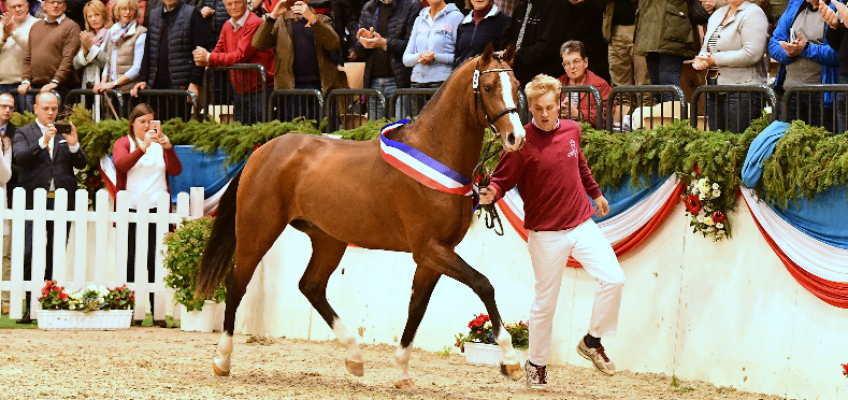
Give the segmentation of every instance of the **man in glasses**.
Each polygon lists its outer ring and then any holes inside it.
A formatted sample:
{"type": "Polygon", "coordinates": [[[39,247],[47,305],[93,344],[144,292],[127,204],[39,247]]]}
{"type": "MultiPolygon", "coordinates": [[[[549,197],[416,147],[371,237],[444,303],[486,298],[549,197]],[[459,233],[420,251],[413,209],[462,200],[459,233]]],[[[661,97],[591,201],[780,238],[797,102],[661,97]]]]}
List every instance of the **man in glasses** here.
{"type": "MultiPolygon", "coordinates": [[[[64,100],[68,91],[78,86],[78,79],[73,64],[73,58],[80,49],[80,29],[78,24],[65,16],[67,5],[65,0],[50,0],[43,2],[45,18],[36,22],[31,28],[29,38],[29,44],[23,58],[23,66],[22,81],[18,88],[19,95],[25,95],[27,90],[34,88],[39,88],[43,91],[56,90],[64,100]]],[[[27,109],[32,110],[32,97],[27,95],[27,109]]]]}

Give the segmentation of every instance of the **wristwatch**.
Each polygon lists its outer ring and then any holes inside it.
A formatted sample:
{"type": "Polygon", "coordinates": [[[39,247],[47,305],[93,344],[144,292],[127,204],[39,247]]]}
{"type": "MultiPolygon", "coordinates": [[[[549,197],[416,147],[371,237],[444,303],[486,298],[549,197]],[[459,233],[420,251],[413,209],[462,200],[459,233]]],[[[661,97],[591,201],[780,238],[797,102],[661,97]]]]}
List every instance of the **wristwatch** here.
{"type": "Polygon", "coordinates": [[[24,80],[21,83],[21,84],[25,84],[29,86],[31,86],[31,82],[28,80],[24,80]]]}
{"type": "Polygon", "coordinates": [[[57,84],[58,86],[59,82],[59,81],[55,79],[53,79],[52,78],[51,83],[57,84]]]}

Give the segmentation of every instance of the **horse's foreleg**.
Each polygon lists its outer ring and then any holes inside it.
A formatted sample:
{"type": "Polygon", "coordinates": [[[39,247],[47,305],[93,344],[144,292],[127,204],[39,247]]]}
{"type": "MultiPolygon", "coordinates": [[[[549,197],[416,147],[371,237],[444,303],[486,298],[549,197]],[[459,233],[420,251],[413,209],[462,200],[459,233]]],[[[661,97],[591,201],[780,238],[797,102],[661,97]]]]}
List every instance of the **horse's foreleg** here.
{"type": "Polygon", "coordinates": [[[364,359],[355,337],[344,325],[329,303],[326,297],[326,290],[329,278],[338,266],[347,248],[347,244],[332,237],[315,227],[307,227],[295,220],[292,225],[297,229],[301,230],[311,237],[313,252],[310,261],[299,283],[300,290],[333,331],[339,341],[346,348],[346,367],[349,373],[358,376],[364,376],[364,359]]]}
{"type": "Polygon", "coordinates": [[[419,267],[424,266],[446,275],[471,288],[479,297],[484,304],[490,317],[494,332],[495,340],[502,350],[503,354],[501,373],[514,380],[523,379],[524,375],[516,352],[512,345],[512,338],[504,326],[495,301],[495,291],[489,280],[482,274],[473,268],[451,249],[441,246],[429,246],[426,250],[413,255],[419,267]]]}
{"type": "Polygon", "coordinates": [[[408,319],[398,348],[396,352],[396,356],[398,371],[398,378],[394,386],[401,388],[408,387],[415,387],[408,370],[409,362],[412,350],[412,346],[417,330],[424,315],[433,291],[441,275],[441,274],[425,267],[418,266],[413,280],[408,319]]]}

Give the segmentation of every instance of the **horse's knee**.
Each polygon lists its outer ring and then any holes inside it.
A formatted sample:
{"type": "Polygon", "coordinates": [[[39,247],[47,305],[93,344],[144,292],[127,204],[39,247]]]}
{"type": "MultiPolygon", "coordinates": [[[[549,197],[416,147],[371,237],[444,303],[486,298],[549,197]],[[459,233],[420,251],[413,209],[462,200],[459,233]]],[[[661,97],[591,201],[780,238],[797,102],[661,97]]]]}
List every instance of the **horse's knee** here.
{"type": "Polygon", "coordinates": [[[315,298],[320,295],[321,291],[321,286],[319,283],[310,281],[304,277],[300,280],[298,285],[299,289],[306,298],[311,300],[315,298]]]}
{"type": "Polygon", "coordinates": [[[472,290],[482,299],[490,298],[494,298],[495,294],[495,290],[489,280],[484,276],[481,275],[472,282],[472,290]]]}

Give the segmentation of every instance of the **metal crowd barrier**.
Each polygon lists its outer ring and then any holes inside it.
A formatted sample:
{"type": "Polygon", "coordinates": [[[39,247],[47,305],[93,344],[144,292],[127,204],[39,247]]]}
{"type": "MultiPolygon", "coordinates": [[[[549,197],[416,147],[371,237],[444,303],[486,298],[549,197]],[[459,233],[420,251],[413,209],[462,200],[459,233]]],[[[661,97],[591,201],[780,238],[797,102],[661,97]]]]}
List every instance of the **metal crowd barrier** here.
{"type": "Polygon", "coordinates": [[[846,129],[845,115],[848,114],[848,103],[845,98],[848,94],[848,84],[829,84],[827,85],[810,85],[794,86],[787,89],[783,95],[781,111],[781,121],[788,122],[792,120],[802,120],[809,125],[823,127],[834,133],[844,133],[846,129]],[[829,107],[826,101],[830,102],[829,107]]]}
{"type": "Polygon", "coordinates": [[[211,67],[205,69],[203,84],[204,109],[206,117],[212,117],[214,121],[225,123],[235,121],[248,125],[260,122],[265,122],[267,114],[264,109],[269,91],[268,89],[267,72],[264,66],[260,64],[236,64],[226,67],[211,67]],[[248,91],[241,89],[247,87],[248,91]],[[255,90],[258,85],[260,90],[255,90]],[[253,92],[249,92],[252,86],[253,92]]]}
{"type": "Polygon", "coordinates": [[[399,88],[391,96],[388,106],[388,118],[398,120],[417,117],[420,114],[424,107],[432,98],[438,90],[438,88],[399,88]]]}
{"type": "Polygon", "coordinates": [[[378,120],[384,117],[386,113],[386,102],[382,93],[375,89],[335,89],[328,94],[325,101],[324,116],[328,118],[327,131],[332,132],[341,129],[354,129],[370,121],[378,120]]]}
{"type": "MultiPolygon", "coordinates": [[[[28,89],[25,96],[26,103],[24,106],[25,111],[34,112],[35,96],[42,91],[39,89],[28,89]]],[[[58,100],[58,109],[60,113],[63,112],[63,96],[55,89],[50,91],[57,96],[58,100]]],[[[17,94],[17,91],[14,91],[14,94],[17,94]]],[[[17,95],[16,100],[17,102],[17,95]]]]}
{"type": "Polygon", "coordinates": [[[590,116],[594,106],[596,113],[596,120],[594,125],[600,130],[604,129],[604,115],[603,100],[600,92],[596,87],[589,85],[576,85],[574,86],[562,86],[560,97],[561,101],[567,99],[577,108],[577,115],[573,115],[571,108],[560,108],[560,118],[570,119],[578,121],[586,122],[591,124],[590,116]],[[584,115],[584,110],[580,110],[580,105],[585,96],[591,96],[587,101],[587,108],[584,115]]]}
{"type": "Polygon", "coordinates": [[[724,130],[736,133],[742,133],[748,128],[753,120],[761,116],[764,108],[771,110],[770,121],[775,119],[777,100],[775,93],[772,88],[764,85],[703,85],[696,89],[692,96],[692,104],[691,108],[693,115],[690,122],[693,127],[699,127],[698,118],[699,103],[702,96],[706,98],[706,109],[705,116],[708,123],[707,126],[709,130],[724,130]]]}
{"type": "Polygon", "coordinates": [[[115,90],[108,90],[99,95],[95,94],[93,89],[73,89],[66,94],[66,99],[70,100],[79,95],[80,102],[92,111],[92,115],[96,123],[103,119],[119,119],[123,116],[126,116],[124,108],[124,99],[122,95],[115,90]],[[93,99],[93,107],[89,108],[87,100],[93,99]],[[110,102],[117,116],[112,114],[112,112],[108,105],[110,102]]]}
{"type": "Polygon", "coordinates": [[[676,119],[688,119],[688,104],[684,93],[680,87],[672,85],[643,85],[641,86],[618,86],[612,89],[606,103],[606,129],[611,132],[641,129],[649,129],[669,123],[676,119]],[[624,108],[625,103],[630,104],[631,109],[626,112],[624,108]],[[632,107],[638,105],[650,104],[652,106],[632,107]],[[628,124],[626,116],[630,116],[628,124]]]}
{"type": "Polygon", "coordinates": [[[323,119],[324,98],[320,90],[314,89],[279,89],[272,92],[268,101],[267,106],[266,121],[271,121],[275,120],[284,121],[289,121],[302,116],[306,119],[314,119],[320,124],[323,119]]]}
{"type": "Polygon", "coordinates": [[[125,108],[126,116],[128,119],[134,107],[141,103],[146,103],[153,109],[156,119],[166,121],[175,118],[179,118],[187,122],[192,119],[201,120],[199,103],[195,94],[189,90],[169,89],[145,89],[138,92],[138,97],[128,97],[125,108]]]}

